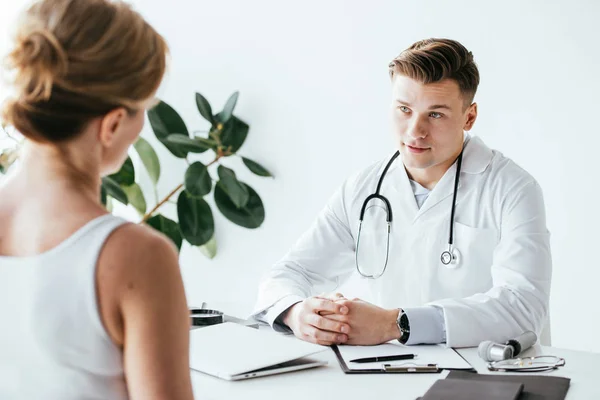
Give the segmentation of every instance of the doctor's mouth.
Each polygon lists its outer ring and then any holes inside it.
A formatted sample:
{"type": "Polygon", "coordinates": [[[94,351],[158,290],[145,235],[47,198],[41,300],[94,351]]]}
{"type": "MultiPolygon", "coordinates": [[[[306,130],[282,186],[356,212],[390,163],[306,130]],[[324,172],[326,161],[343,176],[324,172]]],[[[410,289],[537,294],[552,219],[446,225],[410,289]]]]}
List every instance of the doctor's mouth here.
{"type": "Polygon", "coordinates": [[[408,151],[412,153],[419,154],[423,153],[431,149],[429,148],[417,147],[406,144],[403,145],[408,149],[408,151]]]}

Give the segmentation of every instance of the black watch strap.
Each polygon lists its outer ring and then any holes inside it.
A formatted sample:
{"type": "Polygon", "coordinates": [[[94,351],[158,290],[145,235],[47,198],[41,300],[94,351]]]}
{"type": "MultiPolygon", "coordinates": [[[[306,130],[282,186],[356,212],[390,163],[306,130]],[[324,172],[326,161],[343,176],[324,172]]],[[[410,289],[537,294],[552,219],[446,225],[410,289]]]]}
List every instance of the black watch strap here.
{"type": "Polygon", "coordinates": [[[404,310],[400,309],[397,320],[397,324],[400,332],[400,338],[397,340],[402,344],[406,344],[410,336],[410,324],[407,316],[404,310]]]}

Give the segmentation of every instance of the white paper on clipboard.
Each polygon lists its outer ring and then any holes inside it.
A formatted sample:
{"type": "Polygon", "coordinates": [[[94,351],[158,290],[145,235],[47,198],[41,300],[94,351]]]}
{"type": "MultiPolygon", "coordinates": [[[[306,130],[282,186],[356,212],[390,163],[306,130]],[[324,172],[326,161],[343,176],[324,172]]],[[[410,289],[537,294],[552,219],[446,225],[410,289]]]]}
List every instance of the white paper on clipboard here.
{"type": "Polygon", "coordinates": [[[433,345],[422,345],[404,346],[397,342],[389,342],[384,344],[373,346],[359,346],[339,345],[338,348],[349,369],[380,369],[383,364],[389,364],[394,366],[435,364],[441,369],[462,369],[469,370],[473,367],[467,362],[453,349],[441,344],[433,345]],[[388,361],[384,362],[368,363],[355,363],[349,361],[354,359],[370,357],[396,355],[398,354],[416,354],[415,358],[411,360],[388,361]]]}

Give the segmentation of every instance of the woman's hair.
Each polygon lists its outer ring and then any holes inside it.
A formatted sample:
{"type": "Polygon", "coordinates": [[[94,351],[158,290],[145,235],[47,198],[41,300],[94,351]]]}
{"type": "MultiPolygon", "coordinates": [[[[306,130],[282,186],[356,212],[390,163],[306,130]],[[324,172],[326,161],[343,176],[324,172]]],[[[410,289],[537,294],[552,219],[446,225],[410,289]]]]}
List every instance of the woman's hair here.
{"type": "Polygon", "coordinates": [[[165,40],[136,12],[126,2],[106,0],[37,0],[25,11],[18,23],[14,46],[6,58],[7,75],[15,95],[7,100],[2,110],[3,123],[12,126],[28,138],[42,142],[59,142],[71,139],[80,133],[92,119],[101,116],[118,107],[125,107],[130,114],[136,113],[140,102],[146,100],[157,90],[166,69],[166,57],[168,50],[165,40]]]}

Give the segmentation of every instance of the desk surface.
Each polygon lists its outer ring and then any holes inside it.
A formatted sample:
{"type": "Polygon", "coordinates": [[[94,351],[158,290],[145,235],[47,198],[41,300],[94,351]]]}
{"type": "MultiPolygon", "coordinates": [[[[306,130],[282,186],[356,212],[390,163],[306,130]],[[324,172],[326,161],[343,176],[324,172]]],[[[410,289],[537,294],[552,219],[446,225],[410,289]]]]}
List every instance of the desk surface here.
{"type": "MultiPolygon", "coordinates": [[[[212,377],[195,371],[191,372],[195,398],[200,399],[261,399],[279,399],[292,400],[327,399],[362,400],[374,398],[389,399],[414,399],[423,395],[436,380],[444,378],[447,373],[433,374],[345,375],[341,370],[332,349],[327,350],[312,357],[329,361],[327,366],[306,370],[240,381],[231,382],[212,377]]],[[[536,346],[522,354],[528,356],[545,354],[565,357],[566,365],[558,370],[538,374],[571,377],[571,384],[566,400],[591,399],[600,399],[600,386],[597,369],[600,364],[600,354],[574,351],[542,346],[536,346]]],[[[480,373],[488,373],[485,363],[478,357],[476,348],[460,349],[460,354],[480,373]]]]}

